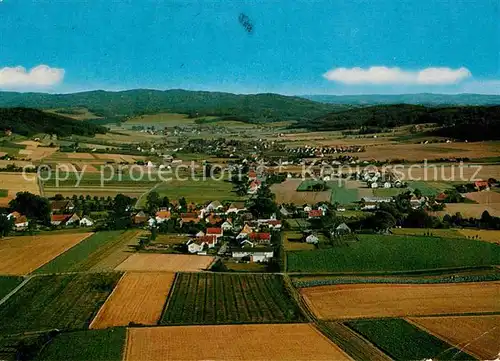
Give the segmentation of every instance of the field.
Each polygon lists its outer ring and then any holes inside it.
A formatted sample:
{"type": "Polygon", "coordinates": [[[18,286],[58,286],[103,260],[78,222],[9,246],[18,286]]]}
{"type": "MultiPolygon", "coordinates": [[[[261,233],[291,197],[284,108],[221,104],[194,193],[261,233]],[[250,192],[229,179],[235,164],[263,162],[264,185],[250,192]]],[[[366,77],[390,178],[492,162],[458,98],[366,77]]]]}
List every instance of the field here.
{"type": "Polygon", "coordinates": [[[143,328],[129,329],[125,361],[160,360],[211,360],[226,361],[303,360],[329,361],[334,360],[351,360],[336,345],[331,342],[310,324],[284,324],[280,325],[264,324],[260,325],[190,326],[143,328]]]}
{"type": "Polygon", "coordinates": [[[174,279],[174,274],[166,273],[126,273],[121,279],[92,322],[89,328],[94,329],[106,328],[116,326],[126,326],[132,322],[136,324],[151,325],[156,324],[160,317],[172,283],[174,279]]]}
{"type": "Polygon", "coordinates": [[[124,233],[123,231],[103,231],[94,234],[77,245],[37,270],[35,273],[40,274],[44,274],[68,272],[88,271],[92,269],[97,270],[108,270],[111,260],[108,264],[107,256],[111,258],[116,257],[116,265],[121,261],[121,257],[126,255],[123,251],[124,242],[128,242],[131,239],[126,235],[134,234],[138,231],[129,231],[124,233]],[[114,251],[117,254],[113,255],[114,251]],[[101,264],[102,268],[98,265],[101,264]]]}
{"type": "Polygon", "coordinates": [[[473,357],[453,347],[440,339],[429,334],[409,323],[401,319],[380,319],[382,320],[358,321],[353,321],[348,323],[349,326],[383,351],[396,360],[428,360],[432,359],[447,360],[471,360],[473,357]]]}
{"type": "Polygon", "coordinates": [[[15,275],[24,275],[32,272],[53,259],[91,235],[91,233],[77,233],[73,234],[68,234],[33,236],[24,236],[5,238],[0,241],[0,274],[15,275]]]}
{"type": "Polygon", "coordinates": [[[304,242],[296,241],[296,240],[301,238],[303,233],[299,232],[285,232],[283,235],[283,244],[286,251],[295,251],[310,250],[314,250],[315,248],[314,244],[309,244],[304,242]],[[289,239],[293,239],[295,241],[290,241],[289,239]]]}
{"type": "Polygon", "coordinates": [[[495,243],[499,244],[500,242],[500,231],[496,230],[485,230],[467,229],[463,229],[458,231],[458,233],[465,237],[478,237],[477,239],[487,242],[495,243]]]}
{"type": "Polygon", "coordinates": [[[74,361],[121,361],[124,352],[126,337],[126,328],[116,328],[114,329],[68,332],[57,335],[49,344],[45,346],[40,354],[35,360],[39,361],[69,360],[74,361]]]}
{"type": "Polygon", "coordinates": [[[424,164],[419,164],[418,167],[405,166],[403,169],[399,169],[402,179],[409,181],[413,180],[428,181],[443,181],[447,182],[451,181],[462,182],[473,182],[480,179],[487,179],[491,177],[498,179],[500,176],[500,165],[488,165],[466,164],[460,166],[457,164],[450,165],[444,164],[435,164],[424,166],[424,164]]]}
{"type": "Polygon", "coordinates": [[[415,228],[395,228],[391,230],[393,234],[398,235],[406,235],[421,236],[425,236],[426,234],[430,234],[435,237],[454,238],[464,238],[459,229],[437,229],[415,228]]]}
{"type": "Polygon", "coordinates": [[[426,181],[408,181],[408,187],[414,190],[417,189],[421,191],[422,195],[427,196],[434,196],[449,189],[453,189],[453,186],[449,184],[444,182],[426,181]]]}
{"type": "Polygon", "coordinates": [[[165,312],[160,323],[171,325],[194,324],[256,323],[291,322],[301,321],[303,317],[300,311],[288,294],[281,276],[273,275],[238,275],[207,273],[182,273],[177,275],[173,288],[173,292],[170,298],[165,312]]]}
{"type": "Polygon", "coordinates": [[[0,189],[8,190],[8,196],[0,198],[0,206],[7,206],[9,201],[15,198],[16,193],[20,192],[27,191],[34,194],[40,194],[37,179],[37,175],[33,173],[26,174],[24,178],[22,173],[18,173],[0,172],[0,189]]]}
{"type": "Polygon", "coordinates": [[[358,235],[359,241],[343,246],[332,248],[309,251],[295,251],[287,252],[287,266],[289,272],[363,272],[378,271],[382,272],[395,271],[423,270],[443,268],[484,266],[500,264],[500,249],[496,245],[474,240],[418,236],[370,235],[358,235]]]}
{"type": "Polygon", "coordinates": [[[209,256],[187,255],[157,254],[141,253],[137,253],[132,255],[114,269],[121,271],[152,271],[175,272],[196,272],[200,270],[207,269],[212,262],[214,258],[209,256]]]}
{"type": "Polygon", "coordinates": [[[484,360],[488,359],[492,360],[496,358],[500,352],[500,315],[488,315],[486,316],[469,316],[447,317],[427,317],[412,318],[408,320],[430,333],[437,336],[451,344],[461,348],[463,347],[465,351],[478,358],[484,360]]]}
{"type": "Polygon", "coordinates": [[[339,322],[323,322],[325,323],[320,323],[321,331],[327,336],[336,344],[338,345],[355,360],[387,361],[392,360],[372,344],[367,341],[345,325],[339,322]]]}
{"type": "Polygon", "coordinates": [[[36,331],[54,329],[82,329],[87,327],[100,306],[114,287],[120,276],[119,272],[110,274],[98,274],[64,275],[35,277],[19,290],[0,307],[0,334],[17,333],[27,331],[36,331]]]}
{"type": "Polygon", "coordinates": [[[24,279],[20,277],[10,276],[0,276],[0,300],[20,284],[23,280],[24,279]]]}
{"type": "Polygon", "coordinates": [[[303,191],[297,192],[297,189],[302,182],[302,179],[287,179],[283,182],[278,184],[273,184],[270,188],[272,192],[277,196],[275,200],[278,204],[285,203],[293,203],[299,205],[308,204],[312,204],[320,202],[329,202],[331,197],[331,191],[327,190],[319,192],[315,192],[303,191]]]}
{"type": "Polygon", "coordinates": [[[449,214],[453,215],[456,213],[460,213],[462,217],[468,218],[471,217],[476,218],[481,218],[481,216],[485,210],[492,216],[500,217],[500,203],[488,204],[481,204],[459,203],[447,203],[444,211],[434,212],[440,216],[444,216],[445,214],[449,214]]]}
{"type": "Polygon", "coordinates": [[[358,189],[354,188],[349,188],[346,184],[340,185],[338,181],[332,181],[327,183],[331,190],[331,203],[337,202],[344,205],[355,202],[360,200],[358,189]]]}
{"type": "MultiPolygon", "coordinates": [[[[215,200],[224,201],[239,200],[244,199],[234,192],[232,183],[224,180],[217,180],[208,178],[205,180],[201,180],[201,175],[199,175],[200,180],[199,181],[188,179],[184,180],[178,179],[173,179],[167,182],[162,183],[154,189],[161,197],[165,196],[172,200],[176,200],[183,197],[189,202],[203,203],[215,200]]],[[[174,177],[174,175],[169,175],[168,177],[174,177]]],[[[147,198],[143,197],[143,202],[147,198]]],[[[142,207],[143,203],[139,203],[142,207]]]]}
{"type": "Polygon", "coordinates": [[[326,286],[304,288],[300,291],[307,303],[319,319],[343,319],[381,317],[400,317],[404,316],[450,314],[482,312],[500,312],[500,304],[497,299],[500,291],[500,282],[476,282],[474,283],[423,284],[361,284],[326,286]]]}

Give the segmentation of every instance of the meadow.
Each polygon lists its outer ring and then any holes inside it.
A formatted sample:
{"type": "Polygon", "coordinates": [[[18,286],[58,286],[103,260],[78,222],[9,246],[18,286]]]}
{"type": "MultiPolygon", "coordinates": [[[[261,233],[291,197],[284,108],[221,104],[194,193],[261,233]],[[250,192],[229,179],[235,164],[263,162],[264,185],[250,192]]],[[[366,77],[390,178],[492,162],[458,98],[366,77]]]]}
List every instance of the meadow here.
{"type": "Polygon", "coordinates": [[[445,238],[422,236],[376,235],[360,234],[358,242],[352,242],[347,245],[338,247],[308,251],[291,251],[286,253],[288,272],[371,272],[411,271],[450,268],[487,266],[500,264],[500,250],[496,245],[474,240],[445,238]]]}
{"type": "Polygon", "coordinates": [[[0,308],[0,334],[10,334],[28,331],[38,331],[54,329],[82,329],[86,328],[101,305],[115,286],[120,276],[119,272],[106,274],[78,274],[34,277],[3,304],[0,308]]]}
{"type": "Polygon", "coordinates": [[[475,358],[468,354],[457,349],[436,337],[431,335],[409,323],[401,319],[379,319],[381,320],[352,321],[347,323],[348,326],[386,353],[392,358],[396,360],[425,360],[430,359],[451,360],[472,360],[475,358]]]}
{"type": "Polygon", "coordinates": [[[78,331],[63,333],[58,335],[47,345],[43,348],[40,354],[36,357],[36,361],[70,360],[73,361],[121,361],[124,351],[126,339],[126,328],[109,328],[111,329],[101,330],[78,331]]]}
{"type": "Polygon", "coordinates": [[[23,277],[9,276],[0,276],[0,300],[14,289],[23,281],[23,277]]]}
{"type": "Polygon", "coordinates": [[[179,273],[176,278],[171,296],[161,320],[161,324],[170,325],[201,324],[252,323],[266,323],[299,322],[303,320],[301,312],[288,293],[281,276],[275,275],[246,275],[242,274],[236,275],[210,273],[179,273]]]}

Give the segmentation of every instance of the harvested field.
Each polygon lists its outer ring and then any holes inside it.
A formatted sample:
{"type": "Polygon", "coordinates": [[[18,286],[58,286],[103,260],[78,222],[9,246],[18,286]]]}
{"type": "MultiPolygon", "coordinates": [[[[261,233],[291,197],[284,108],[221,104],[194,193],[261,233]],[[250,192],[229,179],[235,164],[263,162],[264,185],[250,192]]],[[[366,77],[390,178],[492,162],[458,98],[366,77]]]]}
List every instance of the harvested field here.
{"type": "Polygon", "coordinates": [[[463,229],[458,231],[458,233],[466,237],[477,237],[477,239],[487,242],[495,243],[500,244],[500,231],[498,230],[485,230],[477,229],[479,230],[473,229],[463,229]]]}
{"type": "Polygon", "coordinates": [[[462,167],[457,164],[453,165],[445,164],[433,164],[425,166],[422,164],[418,164],[418,167],[414,166],[406,166],[402,169],[397,169],[399,174],[403,180],[437,181],[445,181],[472,182],[479,179],[487,179],[491,177],[500,178],[500,165],[486,165],[464,164],[462,167]]]}
{"type": "Polygon", "coordinates": [[[486,210],[492,216],[500,217],[500,203],[488,204],[480,204],[458,203],[447,203],[445,210],[433,213],[438,215],[443,216],[447,214],[454,214],[458,212],[464,217],[468,218],[470,217],[477,218],[481,218],[482,213],[486,210]]]}
{"type": "Polygon", "coordinates": [[[202,326],[193,327],[189,326],[142,328],[129,329],[125,361],[160,360],[173,360],[177,361],[186,360],[253,361],[290,360],[326,360],[351,360],[348,356],[310,324],[286,324],[282,325],[262,324],[260,325],[202,326]]]}
{"type": "Polygon", "coordinates": [[[28,331],[37,331],[55,329],[80,329],[87,328],[92,318],[114,287],[120,277],[120,273],[108,273],[106,274],[78,274],[34,277],[0,307],[0,334],[10,334],[28,331]]]}
{"type": "Polygon", "coordinates": [[[480,312],[500,312],[500,304],[497,299],[500,292],[500,282],[471,283],[407,285],[401,284],[375,284],[324,286],[305,288],[300,291],[307,303],[318,318],[323,319],[345,319],[379,317],[395,317],[423,315],[454,314],[480,312]]]}
{"type": "Polygon", "coordinates": [[[477,158],[493,157],[498,156],[498,152],[499,142],[468,142],[467,144],[463,143],[446,143],[424,144],[388,144],[367,146],[365,152],[357,153],[349,153],[358,156],[360,160],[369,160],[374,159],[378,160],[397,159],[404,159],[410,161],[415,161],[432,160],[440,158],[460,158],[467,157],[472,159],[477,158]]]}
{"type": "Polygon", "coordinates": [[[93,233],[76,233],[74,234],[42,235],[43,236],[24,236],[4,238],[0,242],[0,274],[15,275],[24,275],[32,272],[79,243],[93,233]]]}
{"type": "Polygon", "coordinates": [[[199,273],[179,273],[176,278],[172,293],[161,321],[162,324],[176,325],[197,324],[257,323],[300,322],[303,318],[302,314],[288,292],[281,276],[275,275],[199,273]]]}
{"type": "Polygon", "coordinates": [[[126,273],[120,280],[110,296],[101,308],[89,327],[95,329],[106,328],[116,326],[125,326],[132,322],[137,324],[150,325],[154,325],[159,320],[171,286],[174,279],[174,274],[170,273],[126,273]]]}
{"type": "Polygon", "coordinates": [[[214,257],[207,256],[187,255],[159,254],[137,253],[131,256],[115,268],[116,270],[125,271],[153,271],[176,272],[196,272],[200,270],[207,269],[214,259],[214,257]]]}
{"type": "Polygon", "coordinates": [[[288,179],[283,182],[279,184],[273,184],[270,188],[272,192],[276,195],[276,202],[279,204],[283,203],[306,204],[304,203],[312,204],[320,202],[330,202],[331,191],[327,190],[319,192],[299,191],[301,192],[296,191],[299,186],[303,181],[300,179],[288,179]]]}
{"type": "Polygon", "coordinates": [[[467,352],[475,356],[479,359],[486,360],[486,359],[493,360],[500,354],[500,315],[486,315],[484,316],[468,316],[446,317],[422,317],[409,319],[409,321],[436,336],[459,348],[463,348],[467,352]]]}
{"type": "Polygon", "coordinates": [[[27,191],[34,194],[40,194],[36,174],[27,174],[26,179],[24,178],[22,173],[0,172],[0,189],[4,189],[8,190],[8,196],[1,199],[0,202],[0,206],[7,206],[9,201],[15,198],[16,193],[20,192],[27,191]]]}
{"type": "Polygon", "coordinates": [[[95,160],[96,158],[93,154],[89,153],[81,153],[77,152],[71,153],[72,152],[67,152],[63,154],[65,154],[67,158],[72,159],[80,159],[95,160]]]}
{"type": "Polygon", "coordinates": [[[489,204],[500,205],[500,193],[492,191],[482,191],[480,192],[474,192],[466,193],[466,197],[480,204],[491,205],[489,204]]]}

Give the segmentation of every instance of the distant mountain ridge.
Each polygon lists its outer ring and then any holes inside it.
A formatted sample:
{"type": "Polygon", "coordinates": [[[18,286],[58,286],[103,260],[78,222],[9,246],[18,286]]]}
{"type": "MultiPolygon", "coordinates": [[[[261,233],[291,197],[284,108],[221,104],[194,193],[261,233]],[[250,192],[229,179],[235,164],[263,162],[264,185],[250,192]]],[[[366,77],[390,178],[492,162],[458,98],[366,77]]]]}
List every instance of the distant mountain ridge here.
{"type": "Polygon", "coordinates": [[[301,97],[311,100],[328,104],[348,104],[361,106],[368,105],[378,105],[407,104],[432,106],[463,105],[500,105],[500,95],[466,94],[444,94],[422,93],[416,94],[382,95],[372,94],[374,95],[304,95],[301,97]]]}
{"type": "Polygon", "coordinates": [[[285,120],[299,120],[313,119],[339,109],[345,110],[346,106],[321,103],[298,97],[267,93],[251,95],[242,95],[218,92],[175,90],[160,91],[156,90],[139,89],[116,92],[102,91],[96,91],[68,94],[25,93],[5,92],[0,92],[0,107],[25,107],[41,109],[86,107],[96,115],[107,118],[122,118],[138,115],[165,112],[190,114],[194,116],[220,116],[250,122],[265,122],[285,120]]]}

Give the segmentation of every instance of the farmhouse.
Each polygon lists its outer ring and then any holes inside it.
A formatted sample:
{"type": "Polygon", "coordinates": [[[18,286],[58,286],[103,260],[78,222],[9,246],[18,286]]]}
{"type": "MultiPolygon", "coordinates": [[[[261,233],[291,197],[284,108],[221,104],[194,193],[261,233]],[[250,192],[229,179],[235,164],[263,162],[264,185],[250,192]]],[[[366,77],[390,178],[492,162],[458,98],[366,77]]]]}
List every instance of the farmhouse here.
{"type": "Polygon", "coordinates": [[[132,220],[134,224],[142,224],[147,222],[148,220],[148,218],[144,211],[141,211],[132,216],[132,220]]]}
{"type": "Polygon", "coordinates": [[[221,210],[223,207],[220,201],[216,200],[207,205],[203,210],[206,213],[208,213],[216,211],[221,210]]]}
{"type": "Polygon", "coordinates": [[[170,219],[171,217],[171,212],[167,210],[162,210],[155,213],[155,219],[157,223],[161,223],[170,219]]]}
{"type": "Polygon", "coordinates": [[[343,235],[351,233],[351,230],[349,226],[348,227],[346,223],[341,223],[340,225],[335,228],[335,234],[338,235],[343,235]]]}
{"type": "Polygon", "coordinates": [[[248,235],[249,242],[250,240],[252,243],[261,244],[270,244],[271,240],[271,236],[270,233],[258,232],[253,232],[248,235]]]}
{"type": "Polygon", "coordinates": [[[237,259],[241,259],[249,256],[250,262],[268,262],[274,256],[274,252],[272,249],[264,248],[256,248],[254,249],[244,249],[232,250],[231,253],[232,258],[237,259]]]}
{"type": "Polygon", "coordinates": [[[232,203],[231,203],[226,211],[226,214],[235,213],[246,210],[244,202],[234,202],[232,203]]]}
{"type": "Polygon", "coordinates": [[[51,215],[51,225],[57,226],[66,224],[66,221],[73,215],[67,214],[55,214],[51,215]]]}
{"type": "Polygon", "coordinates": [[[207,236],[211,236],[215,237],[215,240],[218,241],[218,240],[222,235],[223,237],[223,232],[222,228],[214,227],[210,227],[206,229],[205,235],[207,236]]]}
{"type": "Polygon", "coordinates": [[[245,225],[236,238],[239,239],[243,239],[247,238],[249,234],[253,232],[253,229],[247,224],[245,224],[245,225]]]}
{"type": "Polygon", "coordinates": [[[90,227],[94,225],[94,221],[87,216],[83,216],[80,220],[79,222],[80,226],[89,227],[90,227]]]}
{"type": "Polygon", "coordinates": [[[227,219],[224,223],[222,223],[221,227],[223,231],[232,231],[233,229],[233,225],[231,221],[231,219],[227,219]]]}
{"type": "Polygon", "coordinates": [[[278,230],[276,229],[281,229],[282,223],[281,225],[281,221],[274,219],[259,219],[258,218],[257,223],[259,226],[267,226],[268,228],[278,230]]]}
{"type": "Polygon", "coordinates": [[[50,205],[51,205],[51,210],[54,212],[71,212],[73,211],[75,207],[72,201],[70,200],[60,200],[58,201],[52,201],[50,205]]]}
{"type": "Polygon", "coordinates": [[[320,218],[323,216],[323,211],[318,209],[319,210],[312,210],[308,212],[308,217],[309,219],[320,218]]]}
{"type": "Polygon", "coordinates": [[[197,253],[202,252],[204,247],[205,243],[203,242],[198,238],[194,240],[191,239],[187,241],[188,251],[190,253],[197,253]]]}
{"type": "Polygon", "coordinates": [[[487,190],[491,189],[489,187],[489,183],[486,181],[481,180],[479,181],[475,181],[474,185],[477,190],[478,191],[487,190]]]}
{"type": "Polygon", "coordinates": [[[26,216],[22,215],[20,215],[20,216],[14,219],[14,226],[16,230],[21,230],[26,228],[29,224],[29,222],[26,216]]]}
{"type": "Polygon", "coordinates": [[[80,217],[75,213],[76,214],[72,214],[66,221],[66,225],[77,224],[79,224],[80,220],[80,217]]]}
{"type": "Polygon", "coordinates": [[[306,239],[306,243],[311,244],[318,244],[319,240],[320,239],[316,236],[311,234],[312,235],[307,236],[306,239]]]}
{"type": "Polygon", "coordinates": [[[180,216],[180,223],[181,225],[185,223],[191,223],[189,222],[197,223],[201,220],[200,219],[196,213],[181,213],[180,216]]]}

